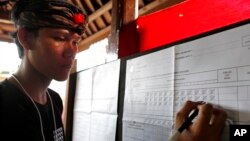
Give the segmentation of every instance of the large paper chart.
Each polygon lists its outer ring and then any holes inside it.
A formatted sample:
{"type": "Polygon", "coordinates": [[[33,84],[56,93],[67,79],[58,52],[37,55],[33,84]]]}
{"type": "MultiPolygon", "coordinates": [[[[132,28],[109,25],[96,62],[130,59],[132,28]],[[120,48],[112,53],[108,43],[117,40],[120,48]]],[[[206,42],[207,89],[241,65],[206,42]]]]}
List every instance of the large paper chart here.
{"type": "Polygon", "coordinates": [[[238,27],[188,42],[171,47],[152,53],[128,60],[127,62],[125,95],[123,125],[123,141],[166,141],[171,133],[176,113],[186,100],[199,101],[203,101],[211,103],[226,110],[230,119],[237,123],[250,123],[250,59],[250,25],[246,24],[238,27]]]}

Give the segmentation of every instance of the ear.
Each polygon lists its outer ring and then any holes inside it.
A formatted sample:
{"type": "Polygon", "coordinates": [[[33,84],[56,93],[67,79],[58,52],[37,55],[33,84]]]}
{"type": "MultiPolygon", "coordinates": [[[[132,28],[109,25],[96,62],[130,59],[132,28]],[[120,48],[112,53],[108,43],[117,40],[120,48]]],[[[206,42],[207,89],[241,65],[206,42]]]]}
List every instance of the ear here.
{"type": "Polygon", "coordinates": [[[24,50],[31,49],[30,47],[29,38],[28,40],[29,35],[28,37],[28,32],[23,28],[19,28],[17,32],[17,37],[19,41],[19,42],[24,49],[24,50]]]}

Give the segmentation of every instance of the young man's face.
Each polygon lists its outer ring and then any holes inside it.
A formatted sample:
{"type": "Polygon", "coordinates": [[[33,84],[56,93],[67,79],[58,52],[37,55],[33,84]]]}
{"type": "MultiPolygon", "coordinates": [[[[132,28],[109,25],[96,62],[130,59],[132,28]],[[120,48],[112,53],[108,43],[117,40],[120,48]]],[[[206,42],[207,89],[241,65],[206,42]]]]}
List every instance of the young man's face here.
{"type": "Polygon", "coordinates": [[[78,50],[78,43],[80,42],[81,38],[78,34],[65,29],[45,28],[43,28],[39,30],[38,35],[32,42],[32,49],[28,50],[26,54],[29,59],[30,62],[39,73],[50,79],[54,79],[60,81],[66,80],[69,74],[74,62],[75,56],[78,50]]]}

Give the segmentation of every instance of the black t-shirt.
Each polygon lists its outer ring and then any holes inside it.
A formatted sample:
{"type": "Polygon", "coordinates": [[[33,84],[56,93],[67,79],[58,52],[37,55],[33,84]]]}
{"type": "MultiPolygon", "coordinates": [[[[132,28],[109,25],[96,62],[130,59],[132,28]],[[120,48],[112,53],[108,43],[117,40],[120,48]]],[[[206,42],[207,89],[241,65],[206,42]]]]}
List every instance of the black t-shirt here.
{"type": "Polygon", "coordinates": [[[43,105],[36,103],[38,109],[42,119],[40,119],[38,112],[36,108],[32,102],[23,92],[13,85],[6,80],[2,81],[4,82],[0,82],[0,141],[15,141],[19,140],[26,141],[43,141],[43,133],[45,137],[45,141],[61,141],[65,140],[64,137],[64,132],[61,117],[62,112],[63,108],[62,101],[60,97],[57,93],[50,89],[48,91],[50,95],[52,100],[52,104],[50,103],[49,98],[47,104],[43,105]],[[51,109],[53,104],[53,110],[51,109]],[[42,128],[41,125],[41,120],[42,122],[42,128]]]}

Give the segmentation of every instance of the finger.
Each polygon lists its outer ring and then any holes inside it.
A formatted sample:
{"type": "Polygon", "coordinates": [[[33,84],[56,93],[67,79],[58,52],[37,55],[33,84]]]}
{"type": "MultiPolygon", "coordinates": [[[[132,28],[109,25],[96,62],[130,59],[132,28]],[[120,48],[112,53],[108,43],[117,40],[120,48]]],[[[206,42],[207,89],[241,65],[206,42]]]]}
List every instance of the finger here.
{"type": "Polygon", "coordinates": [[[209,125],[213,112],[213,106],[210,104],[206,104],[198,106],[199,111],[197,119],[195,123],[194,124],[199,127],[196,128],[201,129],[208,128],[210,124],[209,125]]]}
{"type": "Polygon", "coordinates": [[[213,129],[215,133],[220,133],[223,128],[224,128],[227,116],[226,112],[215,108],[213,111],[212,119],[211,122],[211,126],[213,129]]]}
{"type": "Polygon", "coordinates": [[[186,101],[184,105],[179,111],[178,113],[177,111],[176,118],[176,126],[179,127],[180,125],[181,124],[186,120],[190,113],[193,109],[197,108],[198,105],[204,104],[204,102],[198,102],[186,101]]]}

